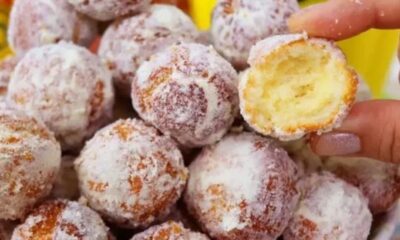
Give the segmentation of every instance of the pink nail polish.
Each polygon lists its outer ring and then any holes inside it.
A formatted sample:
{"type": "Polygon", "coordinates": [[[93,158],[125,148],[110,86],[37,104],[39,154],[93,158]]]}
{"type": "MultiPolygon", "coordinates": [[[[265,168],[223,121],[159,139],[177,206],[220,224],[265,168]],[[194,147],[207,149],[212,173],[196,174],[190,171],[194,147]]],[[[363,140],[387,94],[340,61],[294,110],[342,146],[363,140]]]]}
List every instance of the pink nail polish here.
{"type": "Polygon", "coordinates": [[[321,136],[318,141],[315,145],[314,149],[317,154],[324,156],[337,156],[353,154],[357,153],[361,151],[361,142],[359,137],[353,134],[347,133],[329,133],[321,136]]]}

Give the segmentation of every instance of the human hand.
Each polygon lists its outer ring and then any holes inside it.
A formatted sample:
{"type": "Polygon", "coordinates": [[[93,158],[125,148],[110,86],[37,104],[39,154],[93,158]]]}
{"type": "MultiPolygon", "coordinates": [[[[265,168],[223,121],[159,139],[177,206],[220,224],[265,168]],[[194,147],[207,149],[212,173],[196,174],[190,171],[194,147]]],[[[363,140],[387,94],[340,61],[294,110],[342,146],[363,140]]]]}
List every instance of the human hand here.
{"type": "MultiPolygon", "coordinates": [[[[311,146],[317,154],[325,156],[359,156],[372,158],[390,162],[400,163],[400,101],[392,100],[376,100],[357,103],[353,107],[349,115],[340,128],[336,129],[332,132],[319,136],[313,136],[311,139],[311,146]]],[[[288,24],[291,31],[296,32],[306,31],[311,36],[321,37],[336,40],[341,40],[358,34],[371,28],[380,28],[384,29],[393,28],[400,28],[400,0],[332,0],[325,3],[312,6],[301,11],[295,14],[289,19],[288,24]]]]}
{"type": "Polygon", "coordinates": [[[291,31],[296,32],[306,31],[309,35],[336,40],[340,40],[348,38],[358,34],[371,28],[389,29],[400,28],[400,0],[331,0],[325,3],[313,5],[295,14],[288,20],[288,24],[291,31]]]}

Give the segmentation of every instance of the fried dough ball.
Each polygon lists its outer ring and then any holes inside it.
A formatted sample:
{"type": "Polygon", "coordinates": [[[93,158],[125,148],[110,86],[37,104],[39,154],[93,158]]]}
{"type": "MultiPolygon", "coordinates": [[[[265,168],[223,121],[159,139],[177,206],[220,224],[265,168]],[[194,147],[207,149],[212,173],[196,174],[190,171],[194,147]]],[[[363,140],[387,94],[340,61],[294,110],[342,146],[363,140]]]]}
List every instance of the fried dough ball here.
{"type": "Polygon", "coordinates": [[[372,220],[372,215],[368,208],[368,201],[362,193],[355,187],[336,177],[332,174],[328,172],[318,172],[307,176],[302,179],[298,185],[302,195],[299,205],[284,234],[284,240],[306,240],[313,239],[336,240],[366,240],[370,232],[372,220]]]}
{"type": "Polygon", "coordinates": [[[8,41],[11,47],[18,56],[22,56],[27,53],[30,49],[48,44],[52,44],[61,41],[71,41],[79,45],[88,46],[95,38],[97,34],[97,26],[96,22],[76,12],[72,6],[65,0],[15,0],[10,15],[10,23],[8,29],[8,41]]]}
{"type": "Polygon", "coordinates": [[[100,216],[96,212],[89,208],[76,202],[64,200],[55,200],[46,202],[35,209],[33,211],[22,224],[15,229],[11,240],[52,239],[58,240],[71,239],[90,240],[94,239],[99,240],[109,240],[109,232],[108,228],[104,223],[100,216]]]}
{"type": "Polygon", "coordinates": [[[43,123],[23,113],[7,109],[0,109],[0,187],[0,220],[18,220],[24,218],[25,216],[37,202],[49,194],[54,183],[60,166],[61,156],[61,151],[60,146],[53,135],[43,123]]]}
{"type": "Polygon", "coordinates": [[[247,65],[247,61],[251,47],[259,41],[267,37],[278,34],[283,34],[288,32],[286,21],[290,15],[300,8],[296,0],[218,0],[213,13],[211,32],[213,43],[216,49],[238,69],[244,69],[247,65]]]}
{"type": "Polygon", "coordinates": [[[206,147],[190,166],[190,177],[184,198],[189,210],[205,231],[213,238],[220,240],[238,240],[247,239],[258,240],[275,239],[282,234],[290,219],[298,201],[298,192],[296,188],[297,172],[296,166],[284,150],[277,145],[273,140],[267,139],[251,133],[230,134],[213,146],[206,147]]]}
{"type": "Polygon", "coordinates": [[[112,223],[127,228],[146,227],[155,221],[166,217],[180,196],[186,184],[188,171],[184,165],[182,155],[173,140],[158,133],[156,129],[139,120],[132,119],[118,121],[97,132],[95,136],[88,142],[75,163],[82,195],[85,197],[91,207],[96,210],[112,223]]]}
{"type": "Polygon", "coordinates": [[[114,82],[118,90],[122,95],[129,96],[132,82],[140,65],[154,54],[174,44],[181,42],[193,42],[197,39],[199,34],[192,20],[183,12],[175,6],[156,4],[151,6],[148,10],[140,14],[116,22],[109,27],[102,38],[99,50],[99,56],[103,58],[106,63],[113,74],[114,82]]]}
{"type": "Polygon", "coordinates": [[[251,67],[241,78],[239,88],[241,113],[248,124],[259,133],[286,141],[299,139],[309,133],[321,133],[329,131],[339,126],[344,118],[348,113],[355,100],[358,81],[358,75],[348,66],[344,55],[333,43],[323,39],[309,38],[303,34],[293,34],[291,35],[282,35],[271,37],[259,42],[252,48],[249,60],[251,67]]]}
{"type": "Polygon", "coordinates": [[[332,172],[339,177],[359,188],[368,199],[370,209],[374,214],[383,213],[390,209],[400,197],[400,166],[396,164],[386,163],[381,161],[365,158],[330,157],[323,162],[324,169],[332,172]]]}
{"type": "Polygon", "coordinates": [[[222,138],[232,125],[238,111],[237,74],[230,64],[218,54],[212,47],[191,43],[186,43],[178,45],[174,45],[155,55],[148,61],[142,64],[137,73],[132,85],[132,99],[134,108],[145,121],[153,125],[165,134],[172,137],[185,147],[193,148],[215,143],[222,138]]]}
{"type": "Polygon", "coordinates": [[[24,111],[42,120],[54,132],[64,151],[75,151],[81,148],[85,140],[93,135],[95,131],[111,120],[114,101],[114,93],[112,83],[111,74],[96,55],[92,54],[88,50],[70,43],[62,42],[58,44],[48,45],[33,49],[19,62],[10,81],[7,98],[7,104],[19,110],[24,111]]]}

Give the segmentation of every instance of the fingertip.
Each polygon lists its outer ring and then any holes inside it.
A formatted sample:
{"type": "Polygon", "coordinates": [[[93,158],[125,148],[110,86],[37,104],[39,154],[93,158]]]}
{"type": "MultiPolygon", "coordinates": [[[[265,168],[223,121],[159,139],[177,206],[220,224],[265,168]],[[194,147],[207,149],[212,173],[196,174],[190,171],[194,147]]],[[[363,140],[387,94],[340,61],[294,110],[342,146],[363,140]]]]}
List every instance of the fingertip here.
{"type": "MultiPolygon", "coordinates": [[[[319,6],[318,5],[314,5],[303,9],[295,13],[287,20],[287,24],[290,32],[296,33],[300,32],[307,31],[310,26],[309,21],[308,21],[311,16],[313,16],[309,14],[315,12],[314,9],[315,9],[319,6]]],[[[311,23],[312,25],[312,20],[311,23]]]]}
{"type": "Polygon", "coordinates": [[[348,116],[344,121],[340,128],[336,129],[332,132],[327,133],[320,135],[313,135],[309,140],[310,147],[317,155],[324,156],[354,156],[363,157],[380,160],[388,162],[400,163],[400,123],[397,122],[400,117],[400,101],[390,100],[372,100],[358,103],[354,105],[348,116]]]}
{"type": "Polygon", "coordinates": [[[290,32],[307,32],[309,36],[316,37],[321,37],[333,40],[341,40],[358,34],[366,30],[372,26],[373,18],[373,12],[371,7],[367,4],[360,6],[350,1],[341,0],[343,1],[330,1],[323,3],[310,6],[292,15],[287,22],[290,32]]]}
{"type": "Polygon", "coordinates": [[[290,32],[295,33],[306,32],[309,36],[314,37],[321,37],[331,39],[335,39],[339,38],[335,34],[328,30],[332,29],[330,21],[326,19],[324,15],[326,11],[326,4],[318,4],[306,8],[294,14],[289,18],[287,22],[288,26],[290,32]]]}
{"type": "Polygon", "coordinates": [[[301,13],[295,13],[287,20],[287,24],[290,32],[295,33],[301,32],[304,31],[304,27],[301,21],[301,13]]]}

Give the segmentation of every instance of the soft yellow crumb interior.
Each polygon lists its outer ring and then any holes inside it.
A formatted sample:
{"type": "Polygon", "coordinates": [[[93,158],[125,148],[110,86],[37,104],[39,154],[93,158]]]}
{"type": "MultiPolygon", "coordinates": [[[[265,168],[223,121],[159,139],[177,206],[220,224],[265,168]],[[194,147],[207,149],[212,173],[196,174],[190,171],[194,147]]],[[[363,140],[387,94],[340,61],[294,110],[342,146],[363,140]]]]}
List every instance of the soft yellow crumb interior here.
{"type": "Polygon", "coordinates": [[[253,123],[257,123],[258,127],[270,132],[272,127],[280,129],[284,131],[293,132],[300,128],[307,129],[318,128],[320,125],[329,124],[339,111],[343,103],[346,94],[349,94],[349,82],[350,74],[345,64],[321,46],[306,42],[298,42],[287,46],[270,55],[260,64],[250,69],[248,77],[248,83],[245,90],[246,106],[247,110],[253,119],[253,123]]]}

